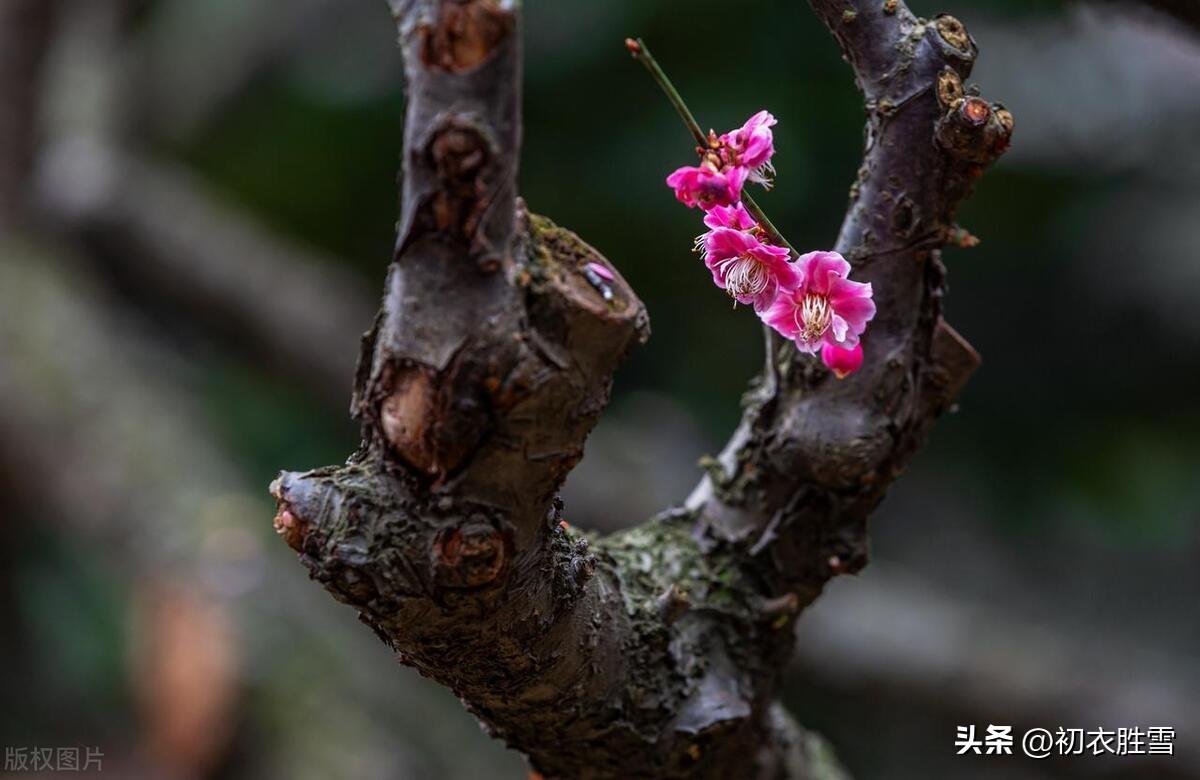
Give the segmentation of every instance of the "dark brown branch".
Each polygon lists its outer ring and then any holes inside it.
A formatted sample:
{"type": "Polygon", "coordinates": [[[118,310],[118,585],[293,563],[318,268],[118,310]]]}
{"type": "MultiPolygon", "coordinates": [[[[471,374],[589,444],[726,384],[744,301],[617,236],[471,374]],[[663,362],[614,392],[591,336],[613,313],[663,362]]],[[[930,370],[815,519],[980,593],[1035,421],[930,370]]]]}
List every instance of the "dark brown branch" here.
{"type": "Polygon", "coordinates": [[[627,350],[646,334],[645,312],[635,295],[601,256],[569,232],[525,211],[513,189],[519,149],[519,30],[514,3],[495,0],[392,0],[405,54],[408,97],[401,218],[382,310],[363,344],[353,408],[363,427],[363,444],[347,465],[283,475],[272,487],[279,504],[275,527],[334,597],[352,606],[402,660],[451,688],[494,734],[521,750],[546,777],[840,777],[840,771],[813,737],[801,733],[774,702],[779,672],[792,652],[792,622],[830,575],[862,566],[864,517],[975,366],[975,353],[940,320],[942,268],[934,248],[954,233],[953,211],[980,171],[1006,146],[1012,117],[962,91],[975,46],[953,20],[917,21],[901,3],[816,3],[856,67],[871,108],[867,155],[838,246],[874,286],[881,311],[866,342],[868,365],[853,379],[840,383],[791,352],[771,364],[718,471],[696,490],[687,509],[672,511],[612,538],[590,539],[562,524],[556,492],[608,398],[611,375],[627,350]],[[598,263],[615,275],[609,284],[587,270],[598,263]]]}

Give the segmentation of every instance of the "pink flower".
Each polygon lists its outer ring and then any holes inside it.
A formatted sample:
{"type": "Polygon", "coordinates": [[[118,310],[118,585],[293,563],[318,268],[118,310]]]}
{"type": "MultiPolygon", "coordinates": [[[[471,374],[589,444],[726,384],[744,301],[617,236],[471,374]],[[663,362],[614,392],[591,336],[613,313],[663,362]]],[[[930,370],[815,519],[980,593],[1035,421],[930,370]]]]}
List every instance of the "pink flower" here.
{"type": "Polygon", "coordinates": [[[796,261],[798,282],[793,286],[783,289],[770,307],[761,313],[762,319],[782,335],[793,340],[801,351],[814,355],[825,344],[850,350],[859,344],[859,338],[876,312],[871,284],[850,281],[847,277],[851,269],[849,263],[837,252],[812,252],[802,256],[796,261]]]}
{"type": "Polygon", "coordinates": [[[861,343],[849,349],[845,349],[826,343],[821,347],[821,359],[833,372],[839,379],[843,379],[860,368],[863,362],[863,351],[861,343]]]}
{"type": "Polygon", "coordinates": [[[739,129],[723,134],[719,139],[724,146],[723,155],[730,165],[745,167],[752,172],[751,179],[768,186],[774,171],[770,161],[774,153],[772,127],[778,122],[768,111],[762,110],[755,114],[739,129]]]}
{"type": "Polygon", "coordinates": [[[704,224],[711,229],[724,227],[739,230],[749,230],[757,226],[757,222],[747,211],[740,202],[730,206],[716,206],[706,211],[704,219],[704,224]]]}
{"type": "Polygon", "coordinates": [[[721,170],[706,159],[700,166],[685,166],[674,171],[666,180],[667,185],[674,189],[677,199],[689,207],[699,206],[706,210],[719,206],[727,206],[739,202],[742,187],[749,173],[743,168],[737,167],[721,170]]]}
{"type": "Polygon", "coordinates": [[[685,166],[674,171],[665,182],[674,189],[677,199],[690,207],[699,206],[707,211],[717,206],[729,206],[739,202],[744,182],[751,180],[769,187],[774,170],[769,159],[774,155],[772,128],[777,120],[764,109],[751,117],[742,127],[719,136],[710,131],[707,142],[708,150],[703,150],[701,163],[697,166],[685,166]]]}
{"type": "Polygon", "coordinates": [[[752,305],[757,312],[772,305],[781,289],[794,287],[799,281],[795,266],[788,261],[789,253],[786,248],[765,244],[750,232],[727,227],[714,227],[703,239],[706,266],[711,270],[715,284],[740,303],[752,305]]]}
{"type": "Polygon", "coordinates": [[[589,271],[602,279],[606,281],[613,281],[615,277],[613,273],[605,266],[599,263],[594,262],[590,262],[585,265],[585,270],[589,271]]]}
{"type": "Polygon", "coordinates": [[[703,222],[710,229],[697,237],[694,243],[694,249],[698,252],[704,251],[705,243],[711,234],[712,230],[719,228],[728,228],[746,231],[759,227],[757,222],[739,202],[731,206],[717,206],[706,211],[703,222]]]}

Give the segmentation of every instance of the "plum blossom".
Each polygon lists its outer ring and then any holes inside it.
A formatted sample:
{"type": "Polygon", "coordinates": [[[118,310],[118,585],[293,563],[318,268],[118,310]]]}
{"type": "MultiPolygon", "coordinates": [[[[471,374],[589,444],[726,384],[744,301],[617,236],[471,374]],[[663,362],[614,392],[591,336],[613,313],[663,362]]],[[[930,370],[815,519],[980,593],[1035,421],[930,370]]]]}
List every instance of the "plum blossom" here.
{"type": "Polygon", "coordinates": [[[740,303],[752,306],[764,323],[795,343],[800,352],[821,356],[822,361],[841,379],[860,369],[864,359],[860,337],[876,312],[871,284],[849,280],[850,264],[837,252],[811,252],[792,262],[789,246],[751,201],[757,218],[744,207],[742,189],[748,180],[769,187],[775,172],[771,161],[775,151],[772,128],[778,122],[771,113],[763,109],[749,118],[741,127],[719,135],[712,131],[703,139],[688,114],[683,113],[697,134],[700,164],[678,168],[665,180],[682,204],[703,209],[706,231],[694,241],[716,285],[740,303]]]}
{"type": "Polygon", "coordinates": [[[860,368],[863,362],[863,349],[861,342],[852,348],[846,349],[826,343],[821,347],[821,358],[824,364],[831,369],[839,379],[843,379],[860,368]]]}
{"type": "Polygon", "coordinates": [[[838,253],[817,251],[803,255],[796,262],[796,283],[781,290],[770,307],[760,312],[762,320],[785,337],[793,340],[802,352],[815,354],[826,345],[848,350],[857,346],[861,335],[876,312],[871,284],[849,281],[850,264],[838,253]]]}
{"type": "Polygon", "coordinates": [[[696,252],[704,252],[705,242],[713,230],[724,227],[739,230],[749,231],[758,228],[758,223],[749,213],[740,202],[730,206],[717,206],[706,211],[703,221],[705,225],[709,230],[697,236],[693,246],[696,252]]]}
{"type": "Polygon", "coordinates": [[[700,207],[706,210],[721,206],[729,206],[739,201],[742,188],[749,173],[747,169],[736,166],[725,169],[720,168],[708,157],[698,166],[687,166],[679,168],[666,178],[666,183],[674,189],[676,198],[689,207],[700,207]]]}
{"type": "MultiPolygon", "coordinates": [[[[799,283],[796,266],[789,262],[789,252],[785,248],[764,243],[751,231],[718,226],[702,237],[705,264],[712,273],[715,284],[740,303],[753,306],[756,311],[762,311],[774,302],[781,289],[793,287],[799,283]]],[[[738,219],[735,212],[731,217],[738,219]]]]}
{"type": "Polygon", "coordinates": [[[732,206],[718,206],[706,211],[703,221],[705,225],[711,229],[724,227],[739,230],[750,230],[758,226],[757,221],[749,214],[740,201],[732,206]]]}
{"type": "Polygon", "coordinates": [[[718,136],[710,130],[705,146],[701,146],[702,157],[699,165],[679,167],[665,181],[673,189],[678,200],[689,207],[698,206],[706,211],[718,206],[731,206],[740,200],[742,189],[747,179],[768,187],[775,170],[770,161],[774,153],[772,126],[776,124],[776,119],[764,109],[755,114],[741,127],[718,136]]]}
{"type": "Polygon", "coordinates": [[[722,156],[730,165],[744,167],[750,171],[749,179],[768,187],[775,172],[770,160],[774,153],[773,136],[771,129],[777,122],[776,118],[766,110],[761,110],[755,114],[740,128],[721,135],[719,139],[722,156]]]}

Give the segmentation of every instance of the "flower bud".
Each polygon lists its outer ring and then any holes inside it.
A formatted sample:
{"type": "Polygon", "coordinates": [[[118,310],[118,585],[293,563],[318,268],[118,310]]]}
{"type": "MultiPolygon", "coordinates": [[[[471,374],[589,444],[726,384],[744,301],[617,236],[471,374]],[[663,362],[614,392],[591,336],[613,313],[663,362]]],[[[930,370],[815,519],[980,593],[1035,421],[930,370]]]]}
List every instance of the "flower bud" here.
{"type": "Polygon", "coordinates": [[[821,350],[821,359],[834,373],[837,377],[841,379],[858,370],[863,362],[863,351],[861,343],[849,349],[845,349],[826,343],[821,350]]]}

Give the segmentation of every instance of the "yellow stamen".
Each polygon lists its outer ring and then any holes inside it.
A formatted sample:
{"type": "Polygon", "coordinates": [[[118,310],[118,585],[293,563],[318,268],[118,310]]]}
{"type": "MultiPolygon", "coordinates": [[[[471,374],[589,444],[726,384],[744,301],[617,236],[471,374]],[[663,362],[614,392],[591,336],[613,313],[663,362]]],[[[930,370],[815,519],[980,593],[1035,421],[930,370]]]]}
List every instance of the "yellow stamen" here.
{"type": "Polygon", "coordinates": [[[800,336],[803,341],[811,343],[815,341],[823,335],[830,326],[832,319],[832,313],[827,296],[808,293],[795,313],[795,322],[800,331],[800,336]]]}

